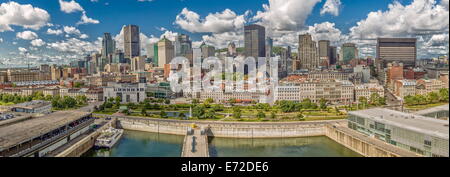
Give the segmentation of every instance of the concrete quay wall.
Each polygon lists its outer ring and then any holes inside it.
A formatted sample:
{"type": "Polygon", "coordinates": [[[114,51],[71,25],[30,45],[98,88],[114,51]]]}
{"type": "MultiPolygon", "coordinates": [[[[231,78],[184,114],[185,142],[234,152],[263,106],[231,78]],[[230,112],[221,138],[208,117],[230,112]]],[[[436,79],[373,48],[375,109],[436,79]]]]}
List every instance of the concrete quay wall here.
{"type": "Polygon", "coordinates": [[[331,124],[339,124],[346,120],[328,121],[306,122],[291,122],[269,123],[225,122],[195,121],[178,121],[154,119],[123,117],[118,117],[117,126],[124,129],[159,133],[168,134],[185,135],[187,128],[194,124],[199,127],[209,128],[207,135],[209,136],[231,138],[271,138],[294,137],[319,136],[325,135],[325,126],[331,124]]]}

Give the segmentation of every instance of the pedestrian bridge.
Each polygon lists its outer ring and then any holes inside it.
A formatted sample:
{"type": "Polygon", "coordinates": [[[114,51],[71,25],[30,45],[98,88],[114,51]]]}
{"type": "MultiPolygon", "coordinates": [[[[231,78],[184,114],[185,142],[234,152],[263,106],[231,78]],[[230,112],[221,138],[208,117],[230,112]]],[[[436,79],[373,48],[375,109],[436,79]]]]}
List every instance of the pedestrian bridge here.
{"type": "Polygon", "coordinates": [[[181,156],[184,157],[209,157],[208,142],[208,137],[206,133],[207,132],[207,128],[188,128],[187,132],[186,130],[186,135],[184,139],[182,152],[181,156]]]}

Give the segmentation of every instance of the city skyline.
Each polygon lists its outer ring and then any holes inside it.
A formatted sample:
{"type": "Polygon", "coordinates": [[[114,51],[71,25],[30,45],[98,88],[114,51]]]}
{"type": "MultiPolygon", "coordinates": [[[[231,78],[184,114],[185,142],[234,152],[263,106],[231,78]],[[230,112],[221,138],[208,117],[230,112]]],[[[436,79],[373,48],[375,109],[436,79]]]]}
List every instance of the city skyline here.
{"type": "Polygon", "coordinates": [[[275,46],[292,47],[293,51],[297,51],[299,34],[311,33],[314,41],[325,40],[330,40],[330,44],[339,48],[343,43],[350,42],[356,43],[361,56],[376,56],[376,37],[416,37],[418,42],[417,49],[418,59],[448,55],[448,20],[441,19],[448,19],[448,0],[437,1],[427,0],[369,2],[365,3],[334,0],[317,0],[303,1],[289,0],[282,4],[277,0],[250,2],[236,4],[230,1],[226,7],[223,2],[214,2],[209,8],[201,1],[187,3],[182,1],[163,2],[159,0],[148,2],[138,2],[138,0],[129,0],[130,5],[123,9],[123,13],[112,14],[122,2],[110,2],[106,0],[92,1],[56,0],[51,3],[45,3],[34,1],[14,1],[2,2],[1,7],[6,13],[0,16],[5,19],[0,26],[0,65],[8,66],[25,65],[28,61],[23,59],[27,53],[31,63],[37,64],[48,63],[64,64],[81,58],[85,55],[101,51],[101,40],[104,32],[110,33],[116,42],[117,48],[123,50],[123,39],[122,26],[130,24],[138,25],[140,29],[141,54],[146,54],[146,45],[157,42],[164,36],[174,42],[176,34],[188,34],[192,39],[192,46],[197,48],[204,42],[219,49],[226,48],[228,43],[235,42],[238,47],[244,47],[244,25],[259,24],[266,28],[266,37],[272,37],[275,46]],[[356,11],[351,10],[363,6],[377,2],[375,6],[356,11]],[[415,21],[400,21],[395,19],[404,18],[403,13],[415,21]],[[143,14],[154,17],[147,21],[143,14]],[[166,7],[167,11],[151,9],[166,7]],[[26,16],[20,16],[26,11],[31,13],[26,16]],[[123,14],[117,19],[108,19],[123,14]],[[379,23],[383,19],[387,23],[379,23]],[[306,11],[295,10],[302,8],[306,11]]]}

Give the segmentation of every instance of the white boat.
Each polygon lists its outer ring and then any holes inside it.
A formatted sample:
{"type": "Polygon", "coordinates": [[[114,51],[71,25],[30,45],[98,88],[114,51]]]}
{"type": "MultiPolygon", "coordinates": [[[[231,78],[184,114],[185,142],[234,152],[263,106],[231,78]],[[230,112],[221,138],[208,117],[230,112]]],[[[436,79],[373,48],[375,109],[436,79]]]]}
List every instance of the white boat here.
{"type": "Polygon", "coordinates": [[[121,129],[116,129],[111,127],[107,129],[102,131],[102,134],[97,138],[95,143],[95,147],[100,148],[111,148],[116,144],[123,134],[123,130],[121,129]]]}

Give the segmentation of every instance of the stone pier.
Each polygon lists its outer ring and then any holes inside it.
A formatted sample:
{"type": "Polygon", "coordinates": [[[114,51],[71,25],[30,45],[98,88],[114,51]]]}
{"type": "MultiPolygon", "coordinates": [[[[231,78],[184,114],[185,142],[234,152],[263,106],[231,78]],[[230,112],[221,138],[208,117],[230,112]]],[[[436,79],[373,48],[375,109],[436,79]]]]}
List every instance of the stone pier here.
{"type": "Polygon", "coordinates": [[[181,156],[184,157],[209,157],[208,142],[208,136],[207,136],[205,131],[201,131],[200,129],[193,129],[190,131],[188,130],[185,137],[183,144],[183,147],[181,156]]]}

